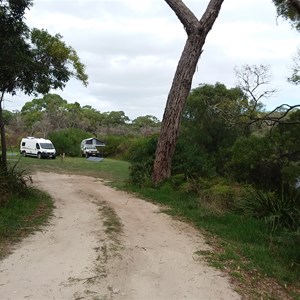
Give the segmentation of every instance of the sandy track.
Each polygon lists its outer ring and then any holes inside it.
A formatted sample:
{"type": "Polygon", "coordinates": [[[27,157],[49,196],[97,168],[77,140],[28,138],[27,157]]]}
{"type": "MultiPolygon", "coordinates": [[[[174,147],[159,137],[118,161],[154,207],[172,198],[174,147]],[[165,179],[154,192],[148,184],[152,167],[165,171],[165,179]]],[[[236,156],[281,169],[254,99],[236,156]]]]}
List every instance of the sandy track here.
{"type": "Polygon", "coordinates": [[[208,248],[202,237],[195,229],[160,212],[157,206],[106,186],[101,181],[91,177],[39,173],[34,176],[35,185],[50,193],[55,200],[56,209],[49,226],[24,240],[13,253],[0,263],[0,299],[34,299],[38,300],[49,299],[122,299],[126,300],[211,299],[240,299],[239,295],[233,291],[226,276],[220,272],[206,265],[194,252],[208,248]],[[109,238],[105,232],[104,218],[98,210],[103,205],[107,205],[113,209],[123,225],[123,233],[116,239],[109,238]]]}

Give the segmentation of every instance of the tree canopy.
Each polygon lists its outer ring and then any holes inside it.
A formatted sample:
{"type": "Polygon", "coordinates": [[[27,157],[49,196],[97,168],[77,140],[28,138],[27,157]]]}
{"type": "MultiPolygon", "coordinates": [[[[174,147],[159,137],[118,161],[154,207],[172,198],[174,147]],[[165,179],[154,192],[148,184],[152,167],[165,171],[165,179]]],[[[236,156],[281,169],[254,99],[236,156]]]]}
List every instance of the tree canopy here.
{"type": "Polygon", "coordinates": [[[292,75],[289,79],[288,77],[288,81],[294,84],[300,84],[300,48],[298,48],[297,53],[294,57],[293,62],[292,73],[292,75]]]}
{"type": "Polygon", "coordinates": [[[295,27],[299,32],[300,30],[300,1],[298,0],[272,0],[276,7],[278,16],[280,16],[290,21],[293,27],[295,27]]]}
{"type": "Polygon", "coordinates": [[[75,50],[63,42],[61,34],[51,35],[45,30],[29,29],[25,22],[25,11],[32,5],[32,1],[26,0],[19,1],[7,0],[9,1],[1,0],[0,3],[0,74],[0,119],[1,139],[2,155],[1,160],[5,170],[6,166],[6,147],[4,126],[2,114],[2,105],[5,92],[14,95],[18,89],[26,94],[48,93],[50,89],[63,89],[72,76],[79,80],[86,86],[88,82],[88,77],[85,72],[85,66],[81,63],[75,50]]]}

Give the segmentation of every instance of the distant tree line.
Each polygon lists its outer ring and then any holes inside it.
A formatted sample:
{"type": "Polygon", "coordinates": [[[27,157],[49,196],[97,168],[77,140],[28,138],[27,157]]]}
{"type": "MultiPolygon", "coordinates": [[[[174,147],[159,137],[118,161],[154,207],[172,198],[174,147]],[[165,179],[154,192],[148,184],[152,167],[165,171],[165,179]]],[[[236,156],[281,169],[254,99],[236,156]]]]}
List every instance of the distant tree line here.
{"type": "Polygon", "coordinates": [[[111,156],[122,155],[122,149],[117,147],[128,148],[127,144],[138,137],[150,135],[154,133],[158,133],[160,128],[160,121],[154,116],[150,115],[140,116],[132,120],[122,111],[101,112],[88,105],[82,106],[77,102],[71,103],[56,94],[47,94],[40,98],[35,98],[25,103],[20,111],[12,111],[4,110],[3,116],[6,129],[7,144],[8,148],[18,148],[21,138],[27,136],[33,136],[47,138],[53,138],[53,142],[64,140],[66,144],[62,145],[56,143],[56,149],[64,149],[64,153],[75,156],[80,154],[80,142],[83,138],[92,137],[96,137],[106,142],[105,154],[111,156]],[[72,146],[74,138],[77,144],[77,149],[72,146]]]}

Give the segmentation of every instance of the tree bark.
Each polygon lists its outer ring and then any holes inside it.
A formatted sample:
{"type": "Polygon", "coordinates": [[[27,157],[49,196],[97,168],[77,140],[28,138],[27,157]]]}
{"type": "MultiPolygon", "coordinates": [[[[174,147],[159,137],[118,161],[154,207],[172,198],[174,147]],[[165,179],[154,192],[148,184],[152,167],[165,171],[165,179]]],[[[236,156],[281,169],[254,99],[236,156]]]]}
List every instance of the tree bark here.
{"type": "Polygon", "coordinates": [[[3,110],[2,105],[5,91],[2,91],[0,99],[0,125],[1,143],[1,148],[2,154],[1,152],[0,170],[4,172],[7,172],[7,159],[6,144],[5,129],[3,117],[3,110]]]}
{"type": "Polygon", "coordinates": [[[157,146],[155,159],[153,168],[152,179],[156,185],[171,176],[171,164],[176,145],[176,143],[179,133],[181,117],[188,95],[190,91],[193,77],[208,33],[211,29],[221,9],[221,6],[224,0],[211,0],[208,5],[201,19],[198,21],[194,14],[191,12],[181,0],[165,0],[177,16],[182,23],[187,33],[188,37],[183,51],[177,67],[170,91],[168,97],[162,122],[160,137],[157,146]]]}

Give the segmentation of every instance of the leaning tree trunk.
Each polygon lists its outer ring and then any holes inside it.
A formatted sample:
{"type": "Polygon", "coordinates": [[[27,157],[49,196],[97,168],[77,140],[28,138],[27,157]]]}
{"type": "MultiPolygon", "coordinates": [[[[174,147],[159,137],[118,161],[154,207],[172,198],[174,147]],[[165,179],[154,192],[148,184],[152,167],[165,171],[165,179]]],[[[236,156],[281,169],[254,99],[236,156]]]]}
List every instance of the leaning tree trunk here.
{"type": "Polygon", "coordinates": [[[4,95],[4,91],[2,91],[0,98],[0,125],[1,143],[1,149],[2,153],[1,154],[0,167],[0,171],[3,171],[5,174],[7,171],[7,160],[6,143],[5,130],[3,116],[3,111],[2,106],[4,95]]]}
{"type": "Polygon", "coordinates": [[[181,0],[165,0],[177,16],[184,26],[188,36],[183,52],[179,61],[167,101],[161,127],[160,137],[157,145],[152,177],[153,182],[157,184],[171,176],[171,164],[177,140],[179,133],[181,117],[188,95],[190,91],[193,77],[207,35],[218,16],[222,4],[224,0],[211,0],[208,5],[205,12],[199,21],[195,16],[185,5],[181,0]]]}

